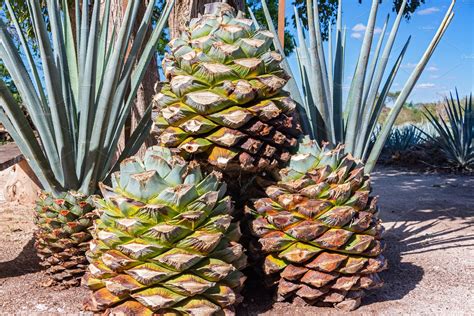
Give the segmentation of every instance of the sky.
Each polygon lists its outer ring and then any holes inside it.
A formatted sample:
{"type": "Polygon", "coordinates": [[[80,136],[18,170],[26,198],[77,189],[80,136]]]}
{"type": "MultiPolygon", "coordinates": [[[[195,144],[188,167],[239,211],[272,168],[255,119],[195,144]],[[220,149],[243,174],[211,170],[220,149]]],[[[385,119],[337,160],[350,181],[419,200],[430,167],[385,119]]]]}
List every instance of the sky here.
{"type": "MultiPolygon", "coordinates": [[[[462,96],[474,92],[474,0],[457,0],[454,10],[455,16],[407,101],[415,103],[439,101],[456,88],[462,96]]],[[[402,89],[405,82],[424,53],[444,16],[452,0],[425,0],[425,4],[422,4],[412,16],[410,20],[403,19],[392,52],[388,67],[392,66],[403,45],[411,34],[412,38],[400,69],[391,90],[398,91],[402,89]]],[[[347,43],[344,91],[347,96],[351,79],[359,54],[372,0],[363,0],[361,4],[356,0],[342,0],[343,18],[343,24],[347,29],[347,43]]],[[[392,11],[393,0],[383,0],[379,6],[376,31],[382,28],[386,15],[390,13],[390,18],[387,32],[388,34],[397,14],[392,11]]],[[[293,12],[292,0],[286,0],[286,12],[288,20],[293,12]]],[[[290,65],[296,69],[297,65],[296,57],[293,53],[289,58],[290,65]]],[[[376,33],[373,45],[373,50],[380,35],[376,33]]],[[[292,23],[288,26],[292,29],[292,23]]]]}
{"type": "MultiPolygon", "coordinates": [[[[431,102],[441,100],[457,87],[460,95],[465,95],[474,91],[474,0],[457,0],[454,9],[455,15],[449,27],[418,81],[407,101],[412,103],[431,102]]],[[[392,91],[401,90],[405,82],[424,53],[442,20],[452,0],[426,0],[412,16],[410,20],[403,19],[392,52],[388,67],[392,66],[403,45],[411,34],[412,38],[400,69],[392,87],[392,91]]],[[[371,1],[366,0],[361,3],[355,0],[344,0],[342,5],[343,11],[343,24],[347,29],[347,40],[346,63],[344,89],[347,95],[350,82],[360,50],[370,9],[371,1]]],[[[389,0],[383,0],[379,7],[376,25],[376,31],[382,28],[386,15],[390,13],[390,18],[387,32],[388,34],[396,16],[392,9],[393,2],[389,0]]],[[[286,13],[289,17],[293,11],[291,1],[287,0],[286,13]]],[[[293,67],[296,62],[295,56],[291,55],[288,60],[293,67]]],[[[377,34],[373,43],[373,50],[380,35],[377,34]]]]}

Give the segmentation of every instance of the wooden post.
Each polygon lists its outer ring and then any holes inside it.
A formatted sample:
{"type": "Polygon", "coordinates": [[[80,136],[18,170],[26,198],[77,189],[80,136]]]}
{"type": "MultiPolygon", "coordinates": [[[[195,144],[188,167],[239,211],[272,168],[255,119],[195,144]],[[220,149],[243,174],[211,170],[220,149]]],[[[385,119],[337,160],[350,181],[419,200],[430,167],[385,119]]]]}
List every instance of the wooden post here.
{"type": "Polygon", "coordinates": [[[285,24],[285,0],[279,0],[278,9],[278,36],[281,44],[284,49],[284,44],[285,24]]]}

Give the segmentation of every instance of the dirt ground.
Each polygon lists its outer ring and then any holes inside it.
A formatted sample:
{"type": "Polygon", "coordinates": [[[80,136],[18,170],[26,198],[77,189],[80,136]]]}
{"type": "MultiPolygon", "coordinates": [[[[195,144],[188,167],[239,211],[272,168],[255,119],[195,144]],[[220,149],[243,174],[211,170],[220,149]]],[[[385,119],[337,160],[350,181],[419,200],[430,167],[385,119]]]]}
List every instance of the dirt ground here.
{"type": "MultiPolygon", "coordinates": [[[[474,315],[474,177],[454,175],[419,174],[402,170],[383,168],[374,174],[374,193],[380,196],[381,217],[385,223],[387,247],[385,254],[389,261],[389,269],[381,274],[385,282],[384,287],[369,294],[354,315],[474,315]]],[[[32,222],[32,208],[2,204],[0,195],[0,314],[21,314],[25,315],[40,314],[76,314],[80,312],[82,299],[88,290],[80,288],[65,290],[53,288],[44,288],[40,285],[45,280],[33,248],[32,233],[34,226],[32,222]]],[[[237,315],[335,315],[339,313],[333,309],[291,305],[287,303],[272,303],[270,293],[258,287],[254,280],[252,286],[244,292],[246,299],[237,311],[237,315]]]]}

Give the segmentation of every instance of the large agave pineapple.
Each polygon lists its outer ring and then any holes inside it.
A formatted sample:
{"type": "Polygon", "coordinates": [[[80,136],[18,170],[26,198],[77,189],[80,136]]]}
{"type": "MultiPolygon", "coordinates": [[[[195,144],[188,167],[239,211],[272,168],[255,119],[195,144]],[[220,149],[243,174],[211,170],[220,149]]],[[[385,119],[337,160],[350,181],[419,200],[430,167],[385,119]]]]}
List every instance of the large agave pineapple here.
{"type": "Polygon", "coordinates": [[[57,283],[66,286],[76,286],[80,284],[80,279],[84,273],[87,267],[87,260],[85,256],[91,236],[88,230],[92,225],[93,217],[91,199],[78,193],[65,193],[58,197],[54,197],[48,193],[43,193],[38,202],[36,208],[36,216],[35,221],[38,227],[35,233],[35,244],[39,256],[42,260],[40,264],[47,268],[47,273],[52,277],[48,283],[57,283]]]}
{"type": "Polygon", "coordinates": [[[93,311],[106,311],[113,314],[138,315],[167,314],[179,315],[183,314],[204,315],[219,314],[232,311],[232,306],[240,301],[239,291],[246,277],[238,270],[246,266],[246,258],[241,245],[237,243],[240,233],[237,223],[232,223],[232,207],[230,198],[225,195],[226,187],[220,180],[221,175],[215,171],[204,177],[198,165],[185,163],[181,157],[173,157],[167,148],[153,147],[146,152],[144,161],[134,157],[125,160],[121,163],[120,172],[113,175],[113,188],[101,185],[104,200],[98,202],[100,217],[95,223],[93,233],[94,238],[88,256],[90,267],[84,282],[94,291],[86,303],[86,308],[93,311]]]}
{"type": "Polygon", "coordinates": [[[259,243],[264,256],[264,273],[269,275],[269,280],[278,284],[278,299],[292,299],[298,297],[311,304],[324,303],[332,303],[338,308],[350,310],[358,307],[365,290],[381,286],[382,282],[377,273],[386,268],[386,260],[381,254],[383,247],[381,236],[383,228],[377,216],[376,198],[370,197],[370,179],[364,175],[363,165],[349,155],[343,155],[340,148],[330,150],[324,147],[320,149],[313,141],[305,140],[300,146],[298,154],[292,157],[288,167],[280,171],[281,178],[279,182],[266,188],[267,197],[255,201],[251,209],[255,217],[251,225],[252,232],[259,237],[259,243]]]}
{"type": "Polygon", "coordinates": [[[190,21],[189,26],[181,35],[170,43],[170,52],[163,61],[163,70],[168,81],[156,98],[160,111],[155,123],[155,132],[160,145],[176,149],[184,156],[198,159],[222,170],[256,172],[272,169],[288,161],[290,151],[297,143],[296,138],[300,132],[295,117],[295,102],[282,90],[288,78],[286,73],[280,67],[281,56],[277,53],[269,50],[273,39],[272,33],[265,30],[255,30],[251,20],[244,18],[241,12],[236,16],[234,9],[225,3],[213,3],[206,6],[204,15],[190,21]]]}

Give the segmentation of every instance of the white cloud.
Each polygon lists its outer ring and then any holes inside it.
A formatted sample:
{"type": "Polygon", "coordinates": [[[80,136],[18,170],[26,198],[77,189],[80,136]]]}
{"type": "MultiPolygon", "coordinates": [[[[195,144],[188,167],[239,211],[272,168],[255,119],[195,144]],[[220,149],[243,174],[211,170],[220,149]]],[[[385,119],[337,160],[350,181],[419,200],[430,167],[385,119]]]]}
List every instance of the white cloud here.
{"type": "Polygon", "coordinates": [[[402,63],[401,68],[407,69],[411,69],[416,67],[418,65],[414,63],[405,63],[407,64],[403,64],[402,63]]]}
{"type": "Polygon", "coordinates": [[[356,24],[352,29],[352,31],[357,32],[361,32],[366,30],[366,26],[364,24],[360,23],[356,24]]]}
{"type": "Polygon", "coordinates": [[[439,70],[440,69],[434,66],[431,66],[427,68],[427,71],[431,72],[435,72],[439,70]]]}
{"type": "Polygon", "coordinates": [[[435,85],[434,83],[421,83],[417,85],[417,88],[422,89],[432,88],[436,86],[435,85]]]}
{"type": "Polygon", "coordinates": [[[430,8],[423,9],[417,12],[419,16],[420,15],[429,15],[440,11],[440,9],[436,7],[428,7],[430,8]]]}
{"type": "MultiPolygon", "coordinates": [[[[351,37],[357,39],[361,39],[363,34],[362,33],[366,31],[367,28],[366,25],[365,25],[361,23],[357,23],[352,29],[351,37]]],[[[382,32],[382,28],[378,27],[375,27],[374,30],[374,34],[379,34],[382,32]]]]}
{"type": "MultiPolygon", "coordinates": [[[[366,25],[365,25],[361,23],[357,23],[352,29],[353,32],[363,32],[367,29],[366,25]]],[[[374,33],[377,34],[381,33],[383,28],[377,27],[374,28],[374,33]]]]}

